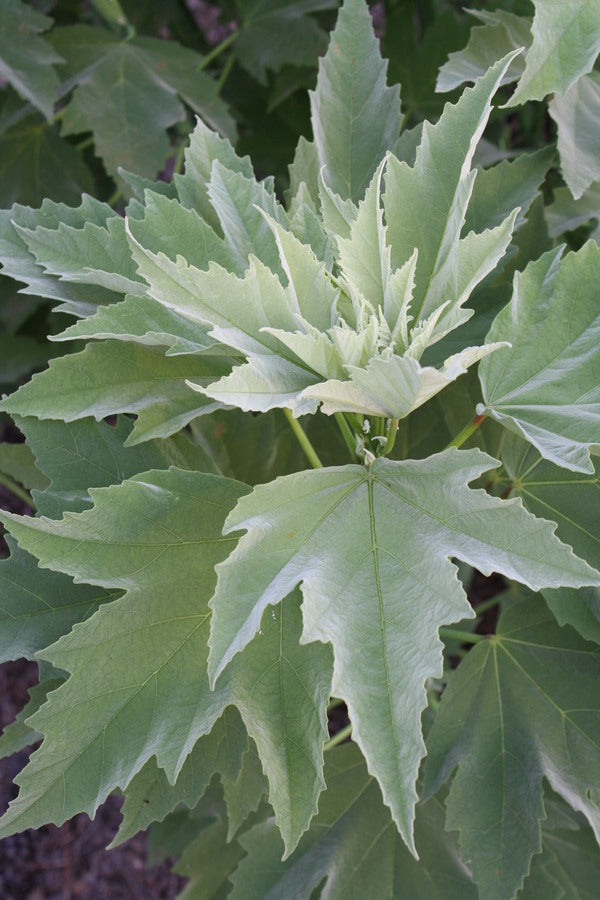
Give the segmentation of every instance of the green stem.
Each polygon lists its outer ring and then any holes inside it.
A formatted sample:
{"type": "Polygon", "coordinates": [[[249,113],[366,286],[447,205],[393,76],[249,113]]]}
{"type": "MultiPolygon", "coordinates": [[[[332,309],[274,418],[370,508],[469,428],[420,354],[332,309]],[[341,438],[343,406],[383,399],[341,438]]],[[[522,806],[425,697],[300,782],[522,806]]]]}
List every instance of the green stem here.
{"type": "Polygon", "coordinates": [[[345,442],[350,452],[353,461],[356,461],[356,444],[353,433],[343,413],[337,411],[334,415],[336,421],[339,427],[345,442]]]}
{"type": "Polygon", "coordinates": [[[445,449],[462,446],[470,436],[474,433],[484,420],[486,418],[485,414],[481,414],[473,417],[473,418],[446,447],[445,449]]]}
{"type": "Polygon", "coordinates": [[[122,195],[121,189],[118,187],[108,200],[107,204],[112,207],[121,199],[122,195]]]}
{"type": "Polygon", "coordinates": [[[323,465],[308,438],[297,419],[295,419],[289,409],[284,408],[283,411],[303,450],[313,468],[322,468],[323,465]]]}
{"type": "Polygon", "coordinates": [[[220,94],[230,73],[234,63],[235,59],[235,53],[232,51],[228,57],[222,71],[217,83],[217,92],[220,94]]]}
{"type": "Polygon", "coordinates": [[[349,737],[352,731],[352,725],[350,724],[339,731],[331,738],[324,744],[324,750],[325,752],[329,750],[343,742],[347,737],[349,737]]]}
{"type": "Polygon", "coordinates": [[[483,613],[492,608],[498,604],[498,597],[496,596],[480,603],[475,607],[475,611],[477,615],[483,613]]]}
{"type": "Polygon", "coordinates": [[[29,507],[35,510],[35,505],[30,496],[20,485],[9,476],[4,474],[0,474],[0,483],[29,507]]]}
{"type": "Polygon", "coordinates": [[[238,38],[239,31],[233,31],[210,51],[203,59],[199,67],[200,70],[207,68],[214,59],[216,58],[234,42],[238,38]]]}
{"type": "Polygon", "coordinates": [[[442,639],[449,640],[458,640],[463,643],[468,643],[475,644],[486,639],[484,635],[463,631],[447,627],[441,627],[439,630],[439,634],[442,639]]]}
{"type": "Polygon", "coordinates": [[[339,698],[331,698],[329,703],[327,707],[327,712],[331,711],[345,704],[345,701],[339,698]]]}
{"type": "Polygon", "coordinates": [[[185,150],[187,145],[185,141],[182,141],[181,145],[178,147],[177,152],[175,158],[173,172],[175,174],[181,174],[183,170],[183,166],[185,150]]]}
{"type": "Polygon", "coordinates": [[[386,443],[384,447],[383,454],[385,456],[389,455],[392,451],[394,446],[398,430],[399,423],[399,419],[392,419],[388,431],[386,443]]]}

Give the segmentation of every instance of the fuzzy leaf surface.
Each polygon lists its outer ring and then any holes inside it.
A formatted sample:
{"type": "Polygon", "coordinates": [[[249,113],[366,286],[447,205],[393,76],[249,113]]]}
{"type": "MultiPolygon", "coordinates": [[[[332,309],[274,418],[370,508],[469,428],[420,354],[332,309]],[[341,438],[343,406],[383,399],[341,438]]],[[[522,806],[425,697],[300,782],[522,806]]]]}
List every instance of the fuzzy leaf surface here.
{"type": "Polygon", "coordinates": [[[387,151],[393,149],[399,134],[401,123],[399,87],[386,87],[387,62],[382,60],[368,9],[362,0],[345,0],[339,13],[336,28],[332,31],[328,52],[319,62],[319,76],[316,90],[310,94],[313,131],[320,168],[325,167],[324,178],[329,187],[344,199],[360,200],[377,167],[387,151]]]}
{"type": "Polygon", "coordinates": [[[223,357],[169,357],[157,347],[111,341],[91,344],[83,351],[53,360],[50,367],[2,402],[2,409],[12,413],[71,421],[92,415],[98,420],[118,412],[136,412],[138,419],[128,440],[130,444],[156,437],[165,437],[179,430],[193,418],[215,408],[215,404],[197,395],[186,384],[186,378],[195,377],[206,383],[230,368],[223,357]]]}
{"type": "Polygon", "coordinates": [[[112,789],[125,786],[154,755],[173,784],[199,737],[208,733],[227,705],[236,704],[257,747],[270,783],[270,796],[289,852],[312,818],[322,785],[322,745],[327,735],[325,711],[331,683],[331,651],[319,644],[307,647],[299,645],[301,626],[298,596],[266,616],[248,654],[238,659],[214,693],[208,686],[207,668],[209,617],[208,600],[215,586],[214,566],[235,546],[235,539],[220,536],[224,519],[246,487],[230,480],[178,469],[145,473],[110,488],[91,490],[95,507],[80,514],[67,513],[61,521],[5,516],[21,545],[38,557],[42,566],[66,572],[77,580],[126,591],[122,598],[104,607],[43,653],[56,666],[72,675],[32,722],[46,737],[22,779],[23,791],[5,820],[4,831],[61,821],[81,810],[91,815],[112,789]],[[290,720],[285,711],[294,708],[297,714],[290,720]]]}
{"type": "Polygon", "coordinates": [[[569,0],[568,4],[557,0],[533,0],[535,13],[531,29],[533,40],[527,55],[525,69],[516,89],[507,106],[515,106],[530,100],[541,100],[550,93],[564,94],[580,76],[591,70],[600,49],[600,0],[569,0]]]}
{"type": "Polygon", "coordinates": [[[550,251],[515,276],[511,302],[497,316],[487,337],[490,341],[499,335],[512,343],[511,349],[503,349],[483,361],[479,370],[484,402],[483,408],[506,427],[532,443],[541,455],[558,465],[580,472],[594,472],[589,453],[600,450],[600,315],[597,302],[597,286],[600,275],[600,248],[591,240],[580,250],[560,259],[561,250],[550,251]]]}
{"type": "Polygon", "coordinates": [[[209,671],[214,682],[257,631],[267,605],[275,605],[301,581],[303,593],[303,640],[332,643],[334,655],[333,695],[346,700],[357,739],[405,841],[414,849],[412,827],[416,798],[415,783],[423,746],[419,717],[425,705],[424,681],[441,673],[441,644],[437,635],[438,627],[473,615],[449,558],[455,556],[485,572],[498,571],[532,586],[596,584],[600,577],[553,536],[553,524],[536,520],[517,503],[499,501],[466,486],[496,462],[479,451],[450,450],[421,461],[376,460],[370,468],[347,466],[291,475],[255,488],[226,520],[225,532],[241,528],[248,530],[225,565],[220,566],[211,629],[209,671]]]}
{"type": "Polygon", "coordinates": [[[573,807],[584,813],[598,837],[600,830],[600,811],[593,795],[600,780],[599,747],[600,738],[598,696],[589,690],[600,678],[600,648],[581,639],[572,629],[559,627],[541,599],[532,597],[514,606],[501,617],[495,637],[474,647],[455,672],[442,697],[441,706],[428,739],[428,759],[425,772],[425,795],[430,796],[458,765],[447,803],[447,828],[460,830],[461,855],[470,861],[482,900],[501,900],[513,898],[528,871],[531,858],[541,847],[540,820],[544,818],[542,778],[573,807]]]}
{"type": "Polygon", "coordinates": [[[563,95],[556,94],[549,103],[549,113],[558,125],[558,149],[560,154],[562,172],[566,182],[574,198],[578,199],[595,182],[600,181],[600,73],[592,72],[577,80],[573,86],[563,95]]]}

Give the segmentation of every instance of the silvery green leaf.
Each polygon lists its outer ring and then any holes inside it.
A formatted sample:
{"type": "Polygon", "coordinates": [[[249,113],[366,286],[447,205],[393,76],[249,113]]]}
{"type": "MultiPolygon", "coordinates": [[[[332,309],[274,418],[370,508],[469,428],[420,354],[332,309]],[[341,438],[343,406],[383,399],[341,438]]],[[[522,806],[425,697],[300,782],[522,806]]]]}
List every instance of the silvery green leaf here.
{"type": "Polygon", "coordinates": [[[497,571],[537,588],[567,582],[573,586],[600,582],[600,576],[553,536],[554,525],[529,515],[518,501],[502,501],[466,486],[496,462],[478,450],[460,451],[452,449],[423,460],[398,462],[377,458],[370,467],[348,466],[302,472],[259,486],[239,503],[225,523],[225,534],[242,528],[247,531],[224,565],[219,565],[211,626],[209,672],[217,688],[229,665],[257,632],[267,606],[276,605],[300,582],[302,586],[303,641],[321,641],[333,644],[334,662],[332,694],[347,701],[354,737],[363,751],[404,840],[414,850],[412,827],[416,799],[415,782],[423,748],[419,718],[426,702],[424,684],[426,677],[441,674],[442,648],[436,633],[439,626],[473,615],[449,558],[458,557],[485,572],[497,571]]]}
{"type": "Polygon", "coordinates": [[[346,0],[339,12],[336,27],[332,33],[327,53],[319,62],[319,74],[316,88],[310,95],[313,130],[320,168],[325,166],[324,179],[330,188],[344,199],[360,200],[378,165],[387,151],[392,149],[398,137],[401,124],[399,87],[386,87],[387,62],[382,61],[368,9],[362,0],[346,0]]]}
{"type": "Polygon", "coordinates": [[[512,302],[497,315],[486,340],[501,338],[511,342],[511,349],[505,349],[483,361],[479,371],[484,401],[483,408],[506,427],[520,435],[534,445],[542,456],[558,465],[580,472],[593,472],[590,453],[600,449],[600,318],[597,301],[597,287],[600,277],[600,247],[590,240],[582,249],[561,259],[561,249],[550,251],[515,275],[512,302]]]}
{"type": "Polygon", "coordinates": [[[600,181],[600,74],[594,71],[579,78],[564,95],[557,94],[550,100],[548,110],[558,127],[558,148],[561,160],[561,169],[566,182],[574,198],[578,199],[595,182],[600,181]]]}

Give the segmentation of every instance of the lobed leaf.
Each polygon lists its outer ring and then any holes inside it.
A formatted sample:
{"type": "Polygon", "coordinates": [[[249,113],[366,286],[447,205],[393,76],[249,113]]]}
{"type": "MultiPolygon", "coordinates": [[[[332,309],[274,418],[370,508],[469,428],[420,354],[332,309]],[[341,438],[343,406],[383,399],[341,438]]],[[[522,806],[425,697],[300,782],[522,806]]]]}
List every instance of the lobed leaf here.
{"type": "Polygon", "coordinates": [[[213,684],[257,631],[266,606],[276,604],[300,581],[303,589],[303,640],[332,643],[334,654],[333,694],[347,701],[354,735],[382,789],[383,796],[406,843],[414,851],[412,828],[416,798],[415,783],[423,748],[419,718],[425,705],[424,683],[428,677],[441,675],[441,645],[437,636],[438,627],[473,615],[449,558],[458,557],[487,573],[498,571],[534,586],[595,584],[600,577],[553,536],[553,525],[530,516],[517,502],[504,503],[466,485],[495,462],[481,451],[447,451],[425,460],[396,462],[378,458],[370,467],[346,466],[291,475],[258,487],[236,507],[225,523],[225,533],[242,527],[248,531],[225,564],[218,567],[219,578],[212,605],[209,671],[213,684]]]}
{"type": "Polygon", "coordinates": [[[570,253],[561,261],[561,248],[547,253],[520,273],[515,274],[511,303],[498,314],[487,337],[490,341],[499,336],[510,341],[512,346],[483,361],[479,370],[484,402],[482,408],[505,426],[533,444],[541,455],[558,465],[580,472],[593,472],[590,453],[598,450],[598,427],[600,423],[600,356],[598,337],[600,325],[596,299],[597,282],[600,275],[600,248],[591,241],[576,253],[570,253]]]}
{"type": "Polygon", "coordinates": [[[425,797],[430,796],[458,765],[447,802],[447,828],[460,830],[461,855],[471,863],[482,900],[514,897],[528,871],[531,858],[542,849],[540,822],[545,816],[542,795],[542,778],[574,808],[582,811],[599,838],[600,816],[593,795],[600,777],[598,749],[600,738],[597,697],[589,691],[600,675],[600,652],[597,646],[585,642],[569,628],[559,628],[540,598],[531,598],[517,604],[501,616],[495,636],[475,646],[457,669],[442,696],[440,709],[428,738],[428,756],[425,771],[425,797]]]}

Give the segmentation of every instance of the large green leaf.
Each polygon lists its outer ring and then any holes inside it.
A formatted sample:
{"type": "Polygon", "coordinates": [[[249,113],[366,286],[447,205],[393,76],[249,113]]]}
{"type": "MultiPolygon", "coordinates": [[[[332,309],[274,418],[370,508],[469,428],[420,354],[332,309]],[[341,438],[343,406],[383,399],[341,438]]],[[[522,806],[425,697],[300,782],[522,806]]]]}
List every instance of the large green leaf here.
{"type": "Polygon", "coordinates": [[[513,106],[532,100],[541,100],[550,93],[564,94],[579,77],[591,70],[600,49],[600,3],[596,0],[569,0],[568,4],[553,0],[533,0],[535,11],[532,27],[533,42],[527,54],[525,70],[508,105],[513,106]]]}
{"type": "Polygon", "coordinates": [[[267,613],[247,655],[239,658],[215,693],[209,687],[206,668],[209,619],[208,601],[216,581],[214,567],[235,546],[235,539],[220,537],[225,516],[247,487],[226,479],[174,469],[144,473],[111,488],[91,490],[95,507],[80,514],[67,513],[61,521],[6,516],[21,545],[36,555],[42,566],[64,571],[81,581],[127,591],[124,597],[104,607],[43,653],[56,667],[71,672],[71,678],[31,722],[46,738],[22,779],[23,791],[6,820],[4,830],[62,821],[82,809],[91,814],[115,786],[125,787],[153,755],[173,784],[200,735],[207,734],[229,704],[238,706],[249,733],[255,739],[270,786],[270,796],[289,852],[312,818],[322,783],[322,745],[326,737],[326,704],[330,693],[331,663],[329,650],[317,644],[307,647],[299,645],[301,626],[298,597],[293,597],[277,612],[267,613]]]}
{"type": "Polygon", "coordinates": [[[387,151],[393,149],[401,126],[399,87],[386,87],[387,63],[382,60],[367,6],[362,0],[346,0],[339,12],[336,28],[332,33],[327,54],[319,61],[319,76],[316,90],[310,93],[314,139],[320,168],[324,167],[324,179],[331,189],[345,199],[360,200],[377,167],[387,151]]]}
{"type": "MultiPolygon", "coordinates": [[[[124,419],[118,420],[114,427],[88,419],[69,424],[59,421],[16,418],[17,424],[26,436],[40,472],[47,476],[45,492],[33,491],[39,511],[46,515],[59,516],[66,510],[83,510],[91,504],[88,488],[118,483],[123,479],[153,466],[163,467],[176,460],[177,442],[150,442],[130,448],[123,445],[131,430],[131,423],[124,419]]],[[[65,575],[40,569],[31,556],[15,546],[9,537],[10,556],[0,562],[0,660],[30,658],[69,631],[74,624],[89,617],[101,604],[117,598],[118,591],[74,583],[65,575]]],[[[204,459],[201,450],[196,450],[196,465],[201,466],[204,459]]],[[[177,454],[177,463],[182,466],[182,454],[177,454]]]]}
{"type": "MultiPolygon", "coordinates": [[[[450,91],[467,81],[474,81],[485,73],[498,60],[505,57],[507,53],[530,45],[532,39],[530,31],[531,20],[500,9],[490,12],[483,10],[467,10],[483,24],[471,28],[468,44],[464,49],[450,54],[447,62],[440,69],[435,89],[441,92],[450,91]]],[[[515,80],[522,74],[525,67],[525,58],[520,55],[513,59],[509,68],[503,78],[505,84],[515,80]]]]}
{"type": "Polygon", "coordinates": [[[575,229],[596,219],[596,227],[590,236],[600,245],[600,180],[592,185],[578,200],[574,199],[569,189],[564,187],[555,190],[553,202],[546,209],[546,216],[550,233],[554,237],[558,236],[575,229]]]}
{"type": "Polygon", "coordinates": [[[553,536],[553,525],[533,518],[518,502],[504,503],[466,485],[496,463],[481,451],[448,451],[421,461],[376,460],[370,467],[350,466],[294,474],[255,488],[226,520],[225,532],[243,528],[248,531],[226,564],[219,566],[219,578],[212,604],[210,671],[213,682],[257,631],[266,606],[277,604],[300,581],[303,588],[303,640],[331,642],[334,652],[333,694],[346,700],[356,737],[406,843],[414,849],[412,830],[417,769],[424,750],[419,720],[425,703],[424,680],[441,673],[441,644],[437,635],[438,626],[474,615],[448,557],[458,557],[485,572],[497,571],[536,587],[596,583],[600,577],[553,536]]]}
{"type": "Polygon", "coordinates": [[[185,382],[190,376],[206,384],[230,368],[225,357],[166,356],[161,348],[146,345],[108,341],[90,345],[83,351],[53,360],[48,369],[41,373],[0,404],[3,410],[20,415],[33,415],[45,419],[63,419],[67,422],[93,415],[98,420],[118,412],[134,412],[139,415],[134,429],[128,440],[129,444],[155,437],[164,437],[178,431],[193,418],[211,411],[217,406],[191,390],[185,382]]]}
{"type": "Polygon", "coordinates": [[[0,210],[0,256],[3,266],[1,273],[26,284],[19,292],[46,298],[60,302],[59,309],[80,316],[89,315],[95,311],[98,303],[105,303],[118,299],[119,295],[95,285],[72,285],[47,272],[37,263],[20,233],[20,229],[33,230],[39,227],[56,230],[62,225],[82,230],[87,222],[103,229],[109,220],[117,215],[109,206],[87,195],[80,198],[78,192],[79,207],[70,207],[49,199],[45,199],[37,211],[16,203],[10,210],[0,210]]]}
{"type": "Polygon", "coordinates": [[[52,64],[61,63],[62,59],[44,39],[40,38],[39,34],[49,29],[53,24],[52,20],[19,0],[0,0],[0,77],[11,84],[18,93],[41,111],[48,121],[52,121],[55,97],[59,84],[59,80],[52,64]]]}
{"type": "Polygon", "coordinates": [[[352,897],[367,897],[377,900],[393,897],[409,897],[413,900],[475,900],[477,893],[467,868],[460,862],[454,840],[443,830],[443,806],[435,799],[418,808],[415,826],[416,841],[420,862],[414,859],[403,844],[384,804],[376,782],[369,774],[356,746],[349,745],[328,753],[326,768],[327,791],[321,797],[318,815],[296,851],[289,860],[281,862],[283,844],[272,819],[255,826],[239,838],[246,855],[231,877],[234,887],[231,897],[237,900],[271,900],[313,896],[313,891],[325,880],[322,896],[335,900],[352,897]]]}
{"type": "Polygon", "coordinates": [[[598,695],[592,688],[600,676],[600,648],[583,640],[570,628],[559,628],[539,597],[516,604],[500,618],[496,635],[473,648],[452,677],[442,697],[441,706],[428,739],[428,757],[425,772],[426,797],[436,790],[458,765],[447,803],[447,828],[459,829],[462,856],[471,863],[482,900],[502,900],[514,897],[528,871],[531,857],[541,849],[540,820],[545,817],[542,796],[542,778],[573,807],[583,812],[599,837],[600,833],[600,812],[594,795],[600,782],[599,745],[600,741],[598,695]]]}
{"type": "Polygon", "coordinates": [[[576,900],[595,900],[597,894],[598,874],[600,863],[600,849],[591,828],[587,826],[582,816],[576,813],[557,798],[553,796],[545,801],[547,818],[543,824],[542,852],[532,858],[530,873],[518,895],[519,900],[537,900],[541,897],[559,896],[576,900]]]}
{"type": "Polygon", "coordinates": [[[549,252],[515,276],[512,300],[497,316],[486,339],[501,338],[512,342],[512,348],[501,350],[482,361],[479,371],[484,401],[483,410],[532,443],[544,457],[561,466],[580,472],[593,472],[590,451],[600,450],[600,318],[597,301],[597,287],[600,276],[600,248],[591,241],[576,253],[570,253],[561,262],[560,249],[549,252]]]}
{"type": "Polygon", "coordinates": [[[309,18],[309,13],[335,7],[335,0],[235,0],[241,20],[239,34],[235,46],[236,59],[258,80],[266,84],[266,70],[277,71],[285,65],[312,66],[327,47],[327,35],[314,19],[309,18]]]}
{"type": "Polygon", "coordinates": [[[37,207],[47,196],[55,201],[78,203],[82,191],[93,191],[93,179],[80,154],[70,143],[60,138],[57,127],[49,125],[38,116],[27,116],[12,127],[0,133],[0,207],[6,208],[17,202],[37,207]]]}
{"type": "Polygon", "coordinates": [[[558,147],[561,159],[562,173],[573,196],[577,199],[595,182],[600,181],[600,73],[592,72],[588,75],[582,76],[564,95],[556,94],[549,103],[549,113],[558,125],[558,147]]]}
{"type": "MultiPolygon", "coordinates": [[[[600,570],[600,505],[599,501],[600,480],[598,463],[594,473],[587,475],[560,468],[542,458],[533,447],[513,434],[507,434],[502,443],[501,456],[509,477],[513,494],[520,496],[526,508],[535,515],[551,519],[557,523],[557,535],[574,549],[577,554],[596,568],[600,570]]],[[[569,624],[576,628],[584,638],[600,643],[600,591],[596,586],[577,590],[566,588],[544,591],[544,596],[560,624],[569,624]]]]}
{"type": "Polygon", "coordinates": [[[239,774],[247,741],[246,731],[235,708],[228,707],[214,725],[210,733],[200,738],[185,761],[174,785],[170,783],[164,770],[159,768],[154,757],[149,760],[126,788],[122,811],[123,819],[111,847],[117,846],[155,822],[163,821],[167,815],[182,805],[192,808],[199,802],[215,772],[233,780],[239,774]]]}
{"type": "Polygon", "coordinates": [[[183,100],[218,130],[234,134],[233,123],[224,103],[219,97],[216,83],[201,70],[202,58],[196,53],[173,42],[147,38],[120,39],[105,31],[84,24],[55,29],[52,44],[66,60],[70,78],[65,88],[75,87],[62,119],[62,133],[66,135],[89,131],[93,133],[96,148],[109,174],[117,178],[119,166],[153,178],[162,167],[169,149],[167,129],[185,117],[183,100]]]}

